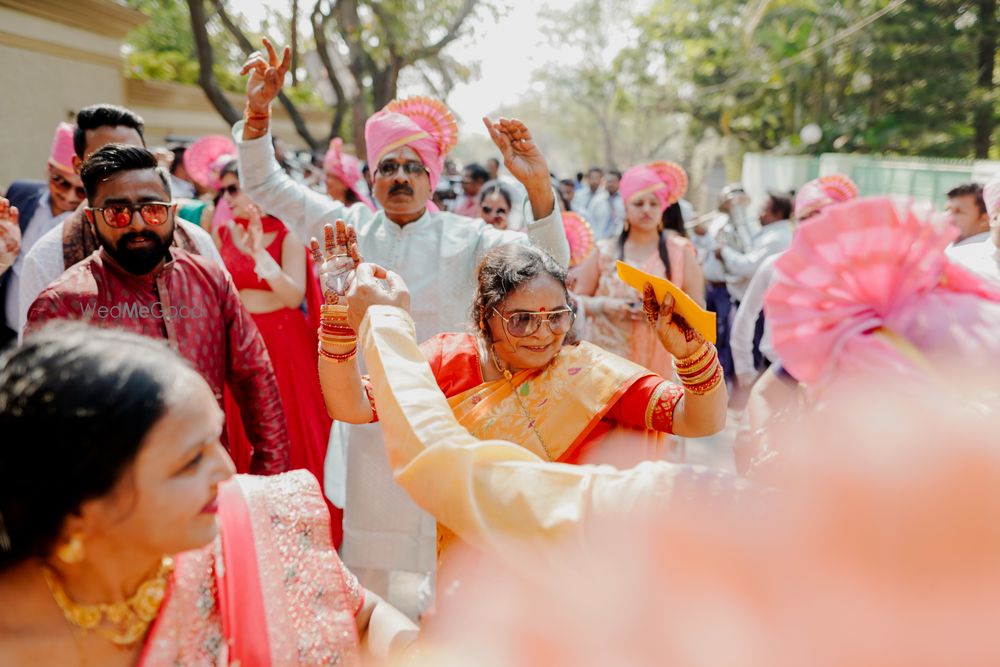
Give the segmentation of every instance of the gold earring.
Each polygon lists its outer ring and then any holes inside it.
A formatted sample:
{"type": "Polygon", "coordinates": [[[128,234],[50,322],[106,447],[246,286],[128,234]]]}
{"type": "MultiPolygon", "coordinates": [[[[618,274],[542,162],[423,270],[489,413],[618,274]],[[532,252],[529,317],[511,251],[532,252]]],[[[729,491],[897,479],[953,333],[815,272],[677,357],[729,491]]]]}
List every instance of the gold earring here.
{"type": "Polygon", "coordinates": [[[78,534],[74,534],[68,541],[60,545],[56,550],[56,554],[57,558],[67,564],[75,564],[81,562],[84,558],[84,547],[82,537],[78,534]]]}

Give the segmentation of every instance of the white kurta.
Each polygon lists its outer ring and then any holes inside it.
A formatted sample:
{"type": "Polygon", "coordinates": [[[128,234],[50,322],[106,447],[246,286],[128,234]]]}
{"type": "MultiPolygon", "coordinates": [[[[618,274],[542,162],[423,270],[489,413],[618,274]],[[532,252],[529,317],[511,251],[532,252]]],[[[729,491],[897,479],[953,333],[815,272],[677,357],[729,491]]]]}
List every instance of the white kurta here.
{"type": "Polygon", "coordinates": [[[946,254],[951,261],[995,283],[1000,282],[1000,250],[989,236],[984,240],[970,244],[960,245],[956,244],[946,249],[946,254]]]}
{"type": "MultiPolygon", "coordinates": [[[[242,187],[261,208],[282,220],[303,239],[322,238],[324,225],[342,219],[356,228],[360,251],[365,259],[401,274],[411,293],[411,311],[420,341],[442,332],[468,329],[478,263],[487,251],[502,244],[531,242],[550,253],[562,266],[568,265],[569,249],[558,208],[540,220],[534,220],[526,202],[527,236],[519,232],[498,230],[482,221],[444,212],[426,213],[416,221],[400,226],[388,219],[383,211],[373,212],[361,203],[348,207],[289,178],[275,160],[270,135],[247,141],[242,140],[243,122],[234,125],[233,136],[238,146],[242,187]]],[[[432,572],[436,557],[436,528],[434,518],[420,510],[394,482],[378,425],[352,426],[335,423],[327,459],[325,489],[332,502],[345,509],[342,559],[351,568],[432,572]]]]}

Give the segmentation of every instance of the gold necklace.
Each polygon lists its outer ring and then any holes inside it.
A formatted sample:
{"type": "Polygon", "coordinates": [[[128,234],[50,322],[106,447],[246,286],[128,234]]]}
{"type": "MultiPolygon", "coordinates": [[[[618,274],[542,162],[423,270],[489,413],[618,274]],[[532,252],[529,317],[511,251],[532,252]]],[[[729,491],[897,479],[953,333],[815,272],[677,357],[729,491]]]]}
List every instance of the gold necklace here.
{"type": "Polygon", "coordinates": [[[529,426],[534,433],[545,454],[549,461],[555,461],[535,425],[535,422],[530,415],[526,407],[523,403],[518,393],[518,388],[514,386],[513,377],[509,370],[501,367],[495,352],[491,347],[488,353],[497,369],[504,377],[511,386],[514,397],[524,417],[527,421],[529,426]]]}
{"type": "Polygon", "coordinates": [[[157,616],[164,599],[170,576],[173,570],[173,559],[165,555],[155,574],[141,583],[134,594],[122,602],[91,605],[79,604],[71,600],[57,574],[47,565],[42,564],[42,572],[52,595],[68,622],[84,631],[92,631],[119,646],[126,647],[133,645],[144,637],[150,624],[157,616]]]}

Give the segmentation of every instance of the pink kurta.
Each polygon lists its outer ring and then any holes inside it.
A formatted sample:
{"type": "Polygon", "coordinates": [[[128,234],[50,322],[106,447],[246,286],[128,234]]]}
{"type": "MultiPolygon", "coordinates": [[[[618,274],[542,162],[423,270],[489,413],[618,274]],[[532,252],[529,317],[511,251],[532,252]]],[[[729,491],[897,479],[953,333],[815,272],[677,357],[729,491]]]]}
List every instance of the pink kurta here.
{"type": "Polygon", "coordinates": [[[153,338],[164,339],[196,368],[212,389],[222,408],[224,387],[228,385],[240,406],[244,427],[254,448],[250,470],[256,474],[275,474],[287,470],[289,451],[287,428],[273,368],[263,341],[254,322],[244,307],[230,278],[212,261],[172,246],[172,258],[154,278],[139,278],[121,269],[102,248],[64,273],[40,294],[29,310],[25,330],[26,336],[50,320],[65,319],[88,320],[99,326],[119,328],[153,338]]]}

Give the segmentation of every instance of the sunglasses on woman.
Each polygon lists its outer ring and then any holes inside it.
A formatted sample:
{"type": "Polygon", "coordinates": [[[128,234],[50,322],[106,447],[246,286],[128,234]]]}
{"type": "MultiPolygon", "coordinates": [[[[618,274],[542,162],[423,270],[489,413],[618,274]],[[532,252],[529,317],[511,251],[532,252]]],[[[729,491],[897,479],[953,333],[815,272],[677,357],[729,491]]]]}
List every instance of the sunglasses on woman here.
{"type": "Polygon", "coordinates": [[[52,172],[50,175],[50,180],[55,187],[62,192],[66,192],[73,189],[78,199],[86,199],[86,190],[81,186],[74,186],[71,182],[61,175],[56,172],[52,172]]]}
{"type": "Polygon", "coordinates": [[[150,226],[159,226],[167,221],[172,204],[164,202],[149,202],[140,204],[120,204],[109,206],[88,208],[87,210],[101,214],[106,224],[113,228],[123,228],[129,226],[136,211],[138,211],[143,221],[150,226]]]}
{"type": "Polygon", "coordinates": [[[240,186],[236,184],[231,184],[227,186],[223,186],[220,190],[220,194],[227,194],[230,196],[236,196],[241,190],[240,186]]]}
{"type": "Polygon", "coordinates": [[[507,209],[502,207],[498,207],[494,210],[491,206],[483,205],[481,207],[482,212],[487,215],[491,215],[495,212],[499,216],[507,216],[507,209]]]}
{"type": "Polygon", "coordinates": [[[519,312],[507,317],[494,308],[494,312],[504,321],[506,330],[509,335],[516,337],[527,337],[537,332],[544,321],[552,333],[558,335],[566,333],[571,329],[576,314],[568,307],[566,308],[550,311],[526,312],[519,312]]]}

